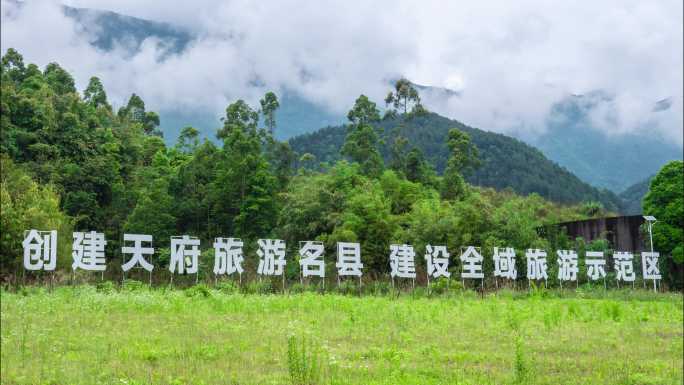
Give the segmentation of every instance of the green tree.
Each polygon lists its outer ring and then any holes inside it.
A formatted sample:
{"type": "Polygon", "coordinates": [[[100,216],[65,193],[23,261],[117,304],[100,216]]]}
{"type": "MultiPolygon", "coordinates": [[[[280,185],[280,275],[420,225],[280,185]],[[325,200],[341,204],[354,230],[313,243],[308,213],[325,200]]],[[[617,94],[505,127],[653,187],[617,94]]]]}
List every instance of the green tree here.
{"type": "Polygon", "coordinates": [[[408,139],[400,135],[398,135],[394,140],[392,144],[391,151],[391,163],[390,168],[394,170],[403,174],[405,172],[407,160],[407,154],[406,150],[408,146],[408,139]]]}
{"type": "Polygon", "coordinates": [[[8,80],[17,84],[24,80],[26,69],[24,64],[22,55],[17,52],[14,48],[9,48],[3,56],[2,59],[2,72],[3,76],[7,76],[8,80]]]}
{"type": "Polygon", "coordinates": [[[276,124],[275,117],[275,112],[280,106],[277,96],[272,92],[267,92],[264,96],[260,101],[261,111],[264,117],[265,124],[268,129],[271,136],[273,136],[276,124]]]}
{"type": "Polygon", "coordinates": [[[348,118],[351,123],[348,128],[347,136],[341,150],[342,154],[349,157],[352,161],[360,164],[362,172],[366,175],[375,177],[379,176],[383,168],[383,161],[378,148],[379,143],[378,136],[372,124],[380,119],[379,112],[375,103],[371,102],[365,95],[361,95],[356,101],[354,107],[348,112],[348,118]]]}
{"type": "Polygon", "coordinates": [[[91,77],[87,86],[83,93],[85,102],[96,108],[103,107],[107,109],[107,110],[111,110],[111,107],[108,102],[106,93],[102,84],[98,77],[91,77]]]}
{"type": "Polygon", "coordinates": [[[443,177],[441,192],[444,199],[458,199],[464,196],[466,189],[466,185],[463,174],[475,167],[478,163],[478,149],[471,143],[469,135],[456,128],[452,128],[448,133],[447,143],[450,154],[443,177]]]}
{"type": "Polygon", "coordinates": [[[422,183],[426,185],[434,185],[435,174],[434,170],[428,161],[424,157],[423,153],[417,148],[413,148],[408,154],[406,158],[405,171],[406,178],[410,181],[422,183]]]}
{"type": "MultiPolygon", "coordinates": [[[[49,185],[40,185],[33,181],[23,168],[4,156],[0,156],[0,203],[2,215],[0,217],[0,269],[6,274],[11,272],[18,273],[22,265],[22,242],[25,230],[33,229],[44,230],[57,230],[60,235],[69,234],[73,231],[71,219],[60,210],[60,199],[53,186],[49,185]]],[[[58,255],[70,255],[69,242],[58,242],[58,255]]],[[[64,258],[58,260],[61,266],[65,266],[64,258]]]]}
{"type": "Polygon", "coordinates": [[[394,85],[394,92],[390,91],[385,99],[386,107],[393,106],[395,110],[399,110],[406,114],[410,111],[413,113],[423,113],[425,110],[421,103],[421,100],[418,92],[411,82],[404,78],[400,78],[394,85]]]}
{"type": "Polygon", "coordinates": [[[269,138],[267,145],[269,148],[267,152],[267,158],[271,166],[271,170],[278,182],[278,186],[279,190],[284,190],[286,187],[293,173],[293,165],[296,159],[296,155],[287,142],[282,142],[269,138]]]}
{"type": "Polygon", "coordinates": [[[47,82],[57,95],[62,95],[68,93],[76,93],[75,83],[73,77],[66,71],[56,63],[49,63],[44,70],[44,76],[47,82]]]}
{"type": "Polygon", "coordinates": [[[212,216],[224,232],[244,234],[245,238],[252,238],[270,233],[277,219],[276,202],[277,181],[271,173],[263,152],[261,139],[257,131],[258,114],[243,101],[239,100],[227,107],[223,127],[217,134],[224,141],[223,156],[217,171],[217,177],[212,186],[213,205],[212,216]]]}
{"type": "Polygon", "coordinates": [[[178,139],[177,147],[182,151],[189,153],[194,152],[199,145],[199,131],[195,128],[191,126],[187,126],[182,129],[178,139]]]}
{"type": "Polygon", "coordinates": [[[644,214],[656,217],[657,223],[652,227],[654,248],[662,254],[671,256],[674,263],[667,270],[669,282],[677,287],[682,288],[682,264],[684,264],[684,252],[682,242],[684,234],[684,199],[682,195],[684,188],[684,161],[671,161],[665,165],[651,181],[649,190],[643,200],[643,206],[644,214]]]}

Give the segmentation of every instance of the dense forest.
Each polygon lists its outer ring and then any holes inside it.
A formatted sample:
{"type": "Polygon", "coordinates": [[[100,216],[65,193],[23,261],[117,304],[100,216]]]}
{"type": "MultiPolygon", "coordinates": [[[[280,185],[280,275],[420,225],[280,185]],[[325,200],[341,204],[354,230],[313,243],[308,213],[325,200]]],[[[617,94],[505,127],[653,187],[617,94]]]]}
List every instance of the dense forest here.
{"type": "MultiPolygon", "coordinates": [[[[467,181],[475,185],[495,188],[499,190],[507,188],[524,195],[536,193],[552,201],[564,203],[577,203],[587,201],[599,202],[607,209],[613,211],[622,211],[622,201],[613,193],[607,190],[600,190],[582,181],[569,171],[546,158],[539,150],[511,137],[470,127],[460,122],[443,117],[434,113],[427,113],[409,117],[390,115],[378,123],[377,128],[382,139],[380,147],[382,155],[387,162],[391,159],[392,149],[398,138],[405,141],[404,146],[408,149],[416,148],[425,155],[425,159],[435,166],[437,172],[441,173],[445,169],[449,150],[444,139],[451,128],[456,128],[468,134],[480,153],[480,165],[465,176],[467,181]]],[[[339,150],[346,138],[347,126],[326,127],[316,132],[291,138],[289,142],[294,150],[300,153],[312,153],[319,162],[333,162],[341,158],[339,150]]]]}
{"type": "MultiPolygon", "coordinates": [[[[73,77],[55,62],[43,68],[25,63],[19,53],[10,48],[2,58],[1,140],[2,174],[2,234],[0,240],[0,261],[4,275],[20,272],[22,232],[32,228],[59,230],[59,269],[70,271],[70,230],[95,230],[106,233],[108,264],[118,265],[123,232],[153,234],[158,266],[168,262],[171,235],[191,234],[202,239],[201,277],[209,276],[213,263],[212,238],[231,235],[245,240],[246,265],[254,264],[256,238],[277,237],[287,241],[289,257],[296,254],[299,240],[321,240],[330,251],[338,241],[360,241],[363,261],[372,278],[386,274],[389,243],[412,243],[420,251],[427,244],[446,244],[452,251],[468,245],[479,245],[487,256],[494,246],[510,246],[516,249],[570,247],[569,240],[558,237],[551,240],[541,238],[536,229],[544,224],[604,215],[607,211],[594,201],[611,202],[601,193],[583,184],[567,172],[545,160],[539,152],[505,137],[476,130],[424,111],[416,91],[401,84],[387,96],[388,113],[382,119],[377,105],[362,94],[348,114],[349,124],[292,141],[293,147],[272,137],[277,127],[278,97],[267,92],[256,109],[240,99],[228,105],[216,135],[220,146],[208,140],[200,141],[197,129],[186,126],[174,146],[167,146],[159,129],[159,115],[146,109],[144,101],[135,93],[115,112],[99,79],[93,76],[84,90],[77,91],[73,77]],[[470,185],[463,176],[475,170],[467,179],[497,189],[470,185]],[[573,205],[563,205],[544,199],[541,194],[560,202],[579,202],[573,205]],[[334,140],[325,139],[325,133],[335,134],[334,140]],[[310,143],[301,153],[306,138],[310,143]]],[[[296,278],[299,265],[290,262],[286,274],[296,278]]]]}

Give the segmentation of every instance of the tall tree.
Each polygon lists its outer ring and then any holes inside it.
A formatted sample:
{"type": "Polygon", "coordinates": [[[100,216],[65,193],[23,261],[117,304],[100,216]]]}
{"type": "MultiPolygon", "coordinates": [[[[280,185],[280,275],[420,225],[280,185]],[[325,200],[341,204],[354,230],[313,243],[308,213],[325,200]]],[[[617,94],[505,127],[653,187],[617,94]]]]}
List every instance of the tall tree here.
{"type": "Polygon", "coordinates": [[[69,73],[56,63],[49,63],[44,70],[44,77],[51,88],[59,95],[63,95],[67,93],[72,93],[76,92],[75,83],[73,77],[69,73]]]}
{"type": "Polygon", "coordinates": [[[83,93],[85,102],[96,108],[101,107],[111,110],[111,107],[108,102],[106,93],[102,84],[98,77],[91,77],[87,86],[83,93]]]}
{"type": "Polygon", "coordinates": [[[390,168],[400,173],[405,173],[406,168],[407,154],[406,150],[408,146],[408,139],[400,135],[398,135],[395,139],[392,144],[391,151],[391,163],[390,168]]]}
{"type": "Polygon", "coordinates": [[[218,166],[217,177],[212,186],[213,205],[212,216],[223,232],[234,232],[242,234],[248,239],[270,233],[277,217],[276,206],[276,180],[271,173],[262,148],[262,142],[257,129],[258,114],[241,99],[227,107],[223,128],[216,134],[224,141],[223,159],[218,166]]]}
{"type": "Polygon", "coordinates": [[[182,151],[186,153],[193,153],[199,145],[199,131],[195,128],[191,126],[187,126],[182,129],[178,139],[177,147],[182,151]]]}
{"type": "Polygon", "coordinates": [[[418,92],[411,82],[405,78],[401,78],[394,84],[394,91],[389,93],[385,99],[385,102],[388,107],[393,106],[395,110],[403,111],[404,114],[408,114],[409,110],[413,113],[417,113],[424,112],[425,110],[421,103],[421,100],[418,92]]]}
{"type": "Polygon", "coordinates": [[[466,186],[463,174],[471,170],[479,164],[477,148],[471,143],[469,135],[462,131],[456,128],[451,128],[448,133],[447,143],[450,153],[449,159],[443,177],[441,192],[444,199],[455,199],[462,198],[465,193],[466,186]]]}
{"type": "Polygon", "coordinates": [[[264,119],[265,124],[268,129],[271,136],[273,136],[276,125],[275,116],[275,112],[280,106],[278,99],[275,93],[268,91],[260,101],[261,109],[264,119]]]}
{"type": "Polygon", "coordinates": [[[380,120],[380,115],[375,103],[370,101],[365,95],[361,95],[356,101],[354,107],[348,112],[348,118],[351,123],[349,126],[345,142],[341,150],[342,154],[349,157],[352,161],[360,164],[362,172],[366,175],[376,177],[380,175],[384,166],[383,161],[378,148],[379,143],[378,136],[372,124],[380,120]]]}
{"type": "Polygon", "coordinates": [[[9,48],[6,53],[2,57],[2,72],[3,76],[7,76],[8,79],[17,84],[23,80],[25,76],[26,70],[23,60],[23,56],[13,48],[9,48]]]}
{"type": "Polygon", "coordinates": [[[217,131],[217,137],[225,141],[233,132],[238,131],[248,134],[256,133],[258,121],[258,113],[251,108],[247,103],[241,99],[229,105],[226,109],[226,116],[221,119],[223,122],[223,127],[217,131]]]}

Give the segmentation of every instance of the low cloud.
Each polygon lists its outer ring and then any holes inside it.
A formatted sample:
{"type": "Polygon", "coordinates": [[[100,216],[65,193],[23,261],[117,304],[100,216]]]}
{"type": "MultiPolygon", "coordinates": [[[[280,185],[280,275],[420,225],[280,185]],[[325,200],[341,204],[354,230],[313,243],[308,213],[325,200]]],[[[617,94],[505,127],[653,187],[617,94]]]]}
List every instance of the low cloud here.
{"type": "Polygon", "coordinates": [[[387,81],[403,75],[420,84],[451,88],[458,93],[448,97],[437,93],[423,95],[429,108],[477,127],[505,133],[543,131],[552,105],[572,94],[586,94],[599,90],[613,97],[592,112],[591,120],[597,128],[613,135],[647,129],[681,144],[683,81],[682,3],[676,0],[655,2],[623,1],[563,3],[538,0],[476,4],[437,1],[337,2],[300,1],[256,2],[246,1],[212,2],[201,0],[170,5],[167,1],[99,0],[92,1],[70,0],[69,6],[105,9],[133,16],[171,23],[191,31],[195,38],[180,55],[163,55],[162,42],[148,38],[134,55],[123,46],[107,52],[92,47],[93,36],[63,13],[58,3],[32,0],[19,7],[13,2],[2,1],[2,48],[15,47],[30,61],[43,65],[55,60],[74,74],[81,89],[92,74],[101,77],[113,101],[119,105],[133,92],[140,94],[152,109],[204,109],[218,116],[229,102],[241,97],[254,104],[266,90],[292,90],[315,103],[337,112],[346,111],[361,92],[381,103],[387,90],[387,81]],[[667,98],[670,108],[656,108],[656,103],[667,98]]]}

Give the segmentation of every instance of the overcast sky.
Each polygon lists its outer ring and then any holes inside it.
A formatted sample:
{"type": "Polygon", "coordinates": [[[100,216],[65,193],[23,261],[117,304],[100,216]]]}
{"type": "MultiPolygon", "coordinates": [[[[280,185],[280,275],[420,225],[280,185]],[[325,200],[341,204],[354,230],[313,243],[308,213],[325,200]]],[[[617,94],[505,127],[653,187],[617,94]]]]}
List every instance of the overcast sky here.
{"type": "Polygon", "coordinates": [[[146,41],[141,51],[132,57],[121,50],[101,52],[88,45],[91,37],[60,11],[57,2],[29,1],[21,10],[2,0],[2,49],[15,46],[28,61],[43,65],[55,60],[74,74],[80,89],[92,74],[102,78],[113,102],[118,105],[132,92],[139,93],[152,109],[202,108],[220,115],[227,103],[242,97],[254,103],[265,90],[293,89],[308,99],[338,112],[347,110],[359,93],[366,93],[380,104],[388,90],[385,81],[403,76],[421,84],[451,88],[461,95],[434,101],[426,94],[428,107],[470,125],[499,132],[543,130],[551,105],[568,95],[603,90],[615,98],[591,115],[597,127],[611,134],[650,128],[682,144],[683,53],[682,0],[662,1],[472,1],[462,4],[455,1],[232,1],[226,2],[199,0],[177,2],[125,0],[68,0],[63,3],[73,6],[111,10],[123,14],[175,24],[192,31],[198,38],[181,55],[160,59],[158,41],[146,41]],[[657,101],[670,98],[670,109],[653,112],[657,101]]]}

